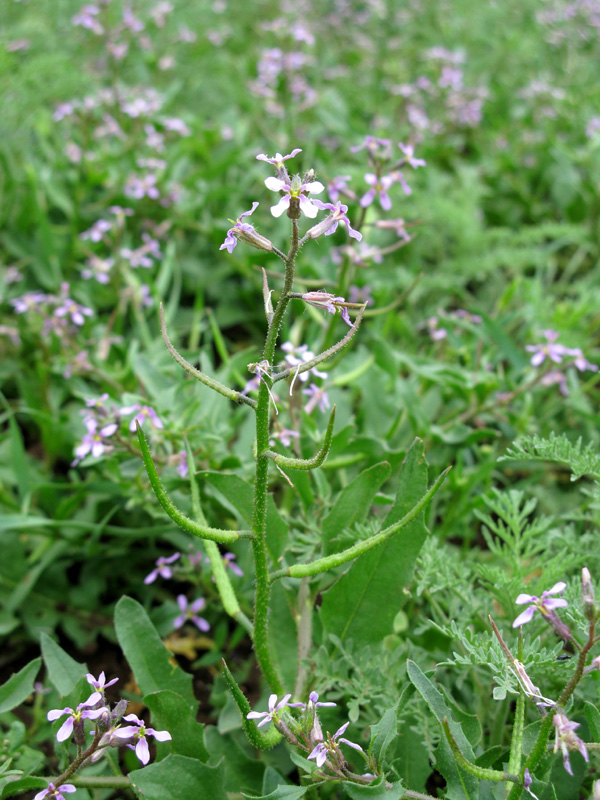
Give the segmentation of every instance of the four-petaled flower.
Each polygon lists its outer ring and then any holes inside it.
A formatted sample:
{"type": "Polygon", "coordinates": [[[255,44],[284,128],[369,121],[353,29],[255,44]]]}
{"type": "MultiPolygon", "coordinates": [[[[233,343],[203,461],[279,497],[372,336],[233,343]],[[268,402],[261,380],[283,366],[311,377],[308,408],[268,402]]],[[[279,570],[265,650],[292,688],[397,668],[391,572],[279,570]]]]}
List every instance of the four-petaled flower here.
{"type": "Polygon", "coordinates": [[[554,752],[561,750],[563,757],[563,764],[566,771],[571,775],[573,775],[572,769],[569,758],[569,752],[572,750],[578,750],[586,762],[590,760],[585,743],[573,732],[579,727],[579,723],[569,721],[564,714],[555,714],[553,718],[553,723],[555,727],[555,739],[554,752]]]}
{"type": "Polygon", "coordinates": [[[387,192],[394,182],[394,178],[390,175],[378,177],[377,175],[368,172],[364,177],[365,180],[372,188],[367,191],[360,200],[361,207],[367,207],[372,204],[376,196],[379,195],[379,201],[382,208],[387,211],[391,209],[392,202],[387,192]]]}
{"type": "Polygon", "coordinates": [[[279,713],[286,707],[303,707],[304,703],[289,703],[292,694],[286,694],[278,704],[277,701],[277,695],[273,694],[269,696],[268,704],[269,712],[260,712],[252,711],[247,714],[247,719],[261,719],[261,722],[257,723],[257,727],[261,727],[270,721],[279,722],[279,713]]]}
{"type": "Polygon", "coordinates": [[[174,619],[173,626],[176,630],[183,626],[188,620],[194,623],[198,629],[205,632],[210,629],[210,625],[207,620],[198,616],[197,612],[201,611],[206,605],[204,598],[198,598],[189,605],[185,595],[178,595],[177,602],[182,613],[174,619]]]}
{"type": "Polygon", "coordinates": [[[232,572],[236,575],[240,577],[244,575],[243,571],[236,562],[236,555],[230,552],[226,552],[223,557],[223,561],[226,567],[229,567],[232,572]]]}
{"type": "Polygon", "coordinates": [[[55,798],[55,800],[65,800],[63,793],[72,793],[76,791],[76,787],[71,784],[63,784],[57,787],[53,783],[49,783],[48,787],[36,794],[33,800],[43,800],[46,798],[55,798]]]}
{"type": "Polygon", "coordinates": [[[562,581],[557,583],[549,590],[543,592],[541,597],[524,594],[520,594],[515,601],[517,605],[529,604],[528,608],[519,615],[513,623],[513,629],[531,621],[537,608],[544,617],[549,616],[554,609],[568,606],[568,600],[561,598],[551,598],[550,595],[561,593],[566,587],[566,583],[562,581]]]}
{"type": "Polygon", "coordinates": [[[68,707],[61,709],[55,709],[48,712],[47,717],[48,721],[54,721],[67,713],[68,717],[59,729],[57,733],[57,741],[61,742],[66,740],[72,735],[74,724],[81,725],[84,719],[96,719],[108,710],[104,707],[94,709],[89,707],[96,705],[97,701],[96,697],[98,693],[94,692],[85,702],[78,705],[76,709],[68,707]]]}
{"type": "Polygon", "coordinates": [[[111,423],[98,430],[98,421],[93,418],[89,418],[84,421],[88,432],[83,437],[81,442],[75,449],[75,453],[76,457],[70,466],[76,466],[90,452],[95,459],[104,454],[105,450],[111,449],[104,440],[105,438],[113,435],[119,426],[115,423],[111,423]]]}
{"type": "Polygon", "coordinates": [[[128,747],[135,750],[136,755],[143,764],[147,764],[150,758],[148,744],[146,740],[146,736],[151,736],[161,742],[172,740],[171,734],[167,731],[157,731],[151,728],[147,728],[144,722],[138,718],[135,714],[130,714],[123,717],[123,719],[134,724],[116,729],[112,736],[122,740],[130,739],[135,741],[135,745],[128,743],[128,747]]]}
{"type": "Polygon", "coordinates": [[[136,431],[136,421],[141,428],[145,419],[148,418],[154,427],[160,429],[164,428],[163,422],[159,419],[154,409],[146,405],[134,404],[134,405],[123,407],[118,412],[126,415],[135,412],[139,412],[130,420],[129,429],[132,433],[136,431]]]}
{"type": "Polygon", "coordinates": [[[303,394],[310,398],[305,407],[306,414],[310,414],[318,404],[318,406],[321,412],[324,412],[331,407],[327,392],[322,388],[313,383],[311,383],[308,387],[302,390],[303,394]]]}
{"type": "Polygon", "coordinates": [[[156,568],[144,578],[144,584],[149,584],[155,581],[159,575],[165,579],[170,579],[172,576],[172,569],[168,566],[180,558],[180,553],[176,552],[172,556],[166,557],[160,557],[155,561],[156,568]]]}
{"type": "Polygon", "coordinates": [[[269,177],[264,182],[266,187],[272,191],[285,193],[279,202],[270,209],[273,216],[278,217],[289,208],[292,198],[298,202],[301,211],[309,218],[315,218],[318,213],[318,209],[306,195],[309,194],[320,194],[324,189],[323,184],[318,181],[311,181],[303,182],[299,176],[294,176],[290,183],[275,177],[269,177]]]}
{"type": "Polygon", "coordinates": [[[419,167],[426,166],[426,162],[424,159],[414,158],[414,146],[409,144],[405,145],[400,142],[398,146],[404,155],[406,159],[406,163],[410,165],[413,169],[417,169],[419,167]]]}
{"type": "Polygon", "coordinates": [[[569,355],[568,348],[560,344],[556,343],[559,334],[555,330],[548,329],[543,332],[547,342],[546,344],[527,345],[525,349],[529,352],[534,353],[530,363],[534,366],[540,366],[547,358],[556,363],[561,363],[564,355],[569,355]]]}
{"type": "Polygon", "coordinates": [[[100,701],[103,700],[105,688],[106,688],[116,683],[119,679],[118,677],[114,678],[107,683],[105,677],[104,671],[102,671],[97,679],[90,673],[86,674],[87,682],[96,690],[88,699],[87,703],[91,705],[100,701]]]}
{"type": "Polygon", "coordinates": [[[331,213],[326,219],[311,228],[307,234],[310,238],[317,238],[323,234],[328,236],[333,234],[337,229],[339,223],[346,225],[350,236],[360,242],[362,239],[362,234],[352,228],[349,220],[347,216],[348,206],[343,204],[339,200],[335,204],[329,203],[325,203],[316,199],[311,202],[322,210],[329,210],[331,213]]]}
{"type": "Polygon", "coordinates": [[[307,757],[309,759],[315,759],[316,763],[319,768],[323,766],[326,761],[329,753],[337,755],[339,748],[338,741],[347,745],[356,750],[363,752],[362,747],[342,737],[342,735],[346,730],[350,723],[346,722],[343,726],[340,727],[333,736],[328,735],[328,742],[319,742],[307,757]]]}
{"type": "Polygon", "coordinates": [[[283,167],[283,163],[287,160],[295,156],[303,150],[299,148],[294,148],[291,153],[284,156],[279,153],[276,153],[275,157],[271,158],[264,154],[260,154],[255,157],[258,160],[264,161],[273,165],[280,169],[283,167]]]}

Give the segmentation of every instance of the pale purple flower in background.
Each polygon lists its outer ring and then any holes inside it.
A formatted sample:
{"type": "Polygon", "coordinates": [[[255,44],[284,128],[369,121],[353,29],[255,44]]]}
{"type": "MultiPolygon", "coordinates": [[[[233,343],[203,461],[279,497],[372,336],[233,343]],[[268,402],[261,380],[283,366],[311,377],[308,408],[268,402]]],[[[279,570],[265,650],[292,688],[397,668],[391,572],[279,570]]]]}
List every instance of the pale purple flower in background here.
{"type": "Polygon", "coordinates": [[[97,35],[102,35],[104,32],[104,28],[96,18],[100,13],[100,9],[95,5],[88,4],[82,7],[79,13],[75,15],[71,18],[71,23],[75,26],[80,26],[91,31],[97,35]]]}
{"type": "Polygon", "coordinates": [[[405,145],[399,141],[398,146],[404,155],[406,159],[406,163],[410,165],[413,169],[417,169],[419,167],[426,166],[426,161],[422,159],[414,158],[414,146],[410,144],[405,145]]]}
{"type": "Polygon", "coordinates": [[[177,472],[182,479],[188,478],[189,473],[189,467],[187,455],[186,451],[182,449],[179,453],[177,457],[177,472]]]}
{"type": "Polygon", "coordinates": [[[322,291],[312,291],[303,294],[302,299],[310,305],[320,309],[325,310],[334,315],[339,310],[343,319],[350,327],[354,327],[349,317],[348,310],[344,305],[346,302],[344,297],[337,297],[330,293],[322,291]]]}
{"type": "Polygon", "coordinates": [[[438,86],[441,88],[450,88],[458,92],[463,86],[463,80],[464,74],[462,69],[446,65],[442,67],[441,75],[438,81],[438,86]]]}
{"type": "Polygon", "coordinates": [[[156,567],[145,577],[144,582],[147,585],[153,583],[159,576],[165,579],[170,579],[173,575],[170,565],[180,558],[180,553],[177,552],[168,557],[160,557],[155,561],[156,567]]]}
{"type": "Polygon", "coordinates": [[[71,102],[65,102],[58,105],[55,110],[53,116],[54,121],[60,121],[66,117],[70,116],[74,113],[75,109],[75,105],[71,102]]]}
{"type": "Polygon", "coordinates": [[[153,299],[151,296],[151,290],[149,284],[142,284],[139,286],[139,290],[136,296],[136,300],[140,302],[141,306],[146,307],[151,307],[154,303],[153,299]]]}
{"type": "Polygon", "coordinates": [[[578,750],[586,762],[589,762],[588,752],[585,744],[574,732],[581,724],[568,720],[564,714],[555,714],[553,717],[553,724],[555,727],[555,737],[554,752],[561,750],[563,757],[563,764],[566,771],[573,777],[573,773],[569,758],[570,751],[574,750],[578,750]]]}
{"type": "Polygon", "coordinates": [[[372,204],[376,196],[379,196],[379,202],[383,210],[391,210],[392,202],[387,192],[394,182],[394,178],[390,175],[383,176],[379,179],[374,173],[367,173],[364,177],[365,182],[372,187],[363,196],[360,201],[361,207],[367,207],[372,204]]]}
{"type": "Polygon", "coordinates": [[[474,324],[480,324],[483,320],[482,316],[477,314],[473,314],[465,309],[458,309],[452,312],[453,316],[464,320],[474,324]]]}
{"type": "Polygon", "coordinates": [[[134,212],[133,209],[122,207],[118,205],[113,205],[108,208],[109,212],[113,214],[117,217],[117,224],[122,225],[124,224],[124,218],[127,216],[133,216],[134,212]]]}
{"type": "Polygon", "coordinates": [[[13,265],[6,267],[4,274],[4,284],[10,284],[19,282],[23,279],[23,275],[20,271],[19,268],[13,265]]]}
{"type": "Polygon", "coordinates": [[[69,794],[76,791],[76,787],[71,784],[63,784],[57,787],[50,781],[47,788],[37,793],[33,799],[34,800],[44,800],[47,798],[53,798],[56,800],[65,800],[63,793],[69,794]]]}
{"type": "Polygon", "coordinates": [[[518,605],[529,604],[527,609],[518,616],[513,623],[513,629],[531,621],[533,618],[535,610],[539,610],[544,617],[548,617],[555,609],[568,606],[568,600],[561,598],[552,598],[549,596],[561,593],[565,589],[567,584],[562,581],[557,583],[549,590],[543,592],[541,597],[525,594],[520,594],[515,601],[518,605]]]}
{"type": "Polygon", "coordinates": [[[191,621],[200,631],[207,632],[210,628],[208,621],[198,615],[198,612],[202,610],[206,605],[204,598],[198,598],[189,605],[186,596],[182,594],[177,597],[177,603],[182,613],[173,621],[173,625],[174,629],[178,629],[184,625],[186,621],[191,621]]]}
{"type": "Polygon", "coordinates": [[[144,126],[144,131],[146,138],[146,146],[161,153],[165,151],[165,142],[164,135],[156,130],[155,126],[149,123],[144,126]]]}
{"type": "Polygon", "coordinates": [[[573,365],[580,371],[588,371],[597,372],[599,368],[598,365],[592,364],[585,358],[581,349],[579,348],[567,348],[566,351],[569,356],[574,357],[573,365]]]}
{"type": "Polygon", "coordinates": [[[132,175],[127,179],[124,189],[124,194],[133,199],[141,199],[147,196],[149,199],[158,199],[160,196],[160,192],[156,185],[157,175],[150,173],[144,176],[132,175]]]}
{"type": "Polygon", "coordinates": [[[68,715],[66,720],[59,729],[57,733],[57,741],[62,742],[67,740],[72,735],[73,731],[74,725],[82,725],[84,719],[96,719],[108,710],[104,707],[94,709],[89,707],[96,705],[97,701],[96,696],[98,692],[94,692],[87,701],[78,705],[75,710],[69,707],[62,709],[55,709],[48,712],[47,717],[48,721],[55,721],[64,715],[68,715]]]}
{"type": "Polygon", "coordinates": [[[323,388],[319,387],[312,382],[308,387],[302,390],[302,393],[310,398],[305,407],[306,413],[310,414],[318,404],[320,412],[324,412],[331,407],[327,392],[323,388]]]}
{"type": "Polygon", "coordinates": [[[394,181],[400,184],[405,194],[409,197],[412,193],[412,189],[407,183],[401,170],[397,169],[398,170],[393,170],[390,174],[394,181]]]}
{"type": "Polygon", "coordinates": [[[84,435],[81,442],[75,449],[75,458],[70,466],[76,466],[84,457],[90,453],[94,458],[98,458],[110,449],[109,445],[104,440],[113,435],[119,426],[115,423],[111,423],[98,430],[99,422],[95,419],[90,417],[84,421],[88,433],[84,435]]]}
{"type": "Polygon", "coordinates": [[[374,300],[370,293],[371,289],[370,285],[366,285],[362,287],[351,285],[349,288],[349,302],[354,303],[364,303],[368,306],[374,305],[374,300]]]}
{"type": "Polygon", "coordinates": [[[187,43],[193,43],[197,40],[197,36],[195,32],[185,26],[180,26],[178,32],[178,38],[180,42],[187,43]]]}
{"type": "Polygon", "coordinates": [[[162,254],[158,240],[154,239],[145,231],[142,235],[143,245],[136,249],[124,248],[120,249],[120,255],[124,258],[129,261],[130,266],[134,269],[138,267],[149,268],[153,267],[154,263],[153,259],[160,259],[162,254]]]}
{"type": "Polygon", "coordinates": [[[269,443],[272,447],[274,445],[276,440],[278,440],[286,447],[291,446],[292,442],[292,438],[299,438],[300,434],[296,431],[289,429],[284,428],[281,430],[272,432],[270,438],[269,443]]]}
{"type": "Polygon", "coordinates": [[[6,45],[6,51],[10,52],[27,51],[30,47],[30,40],[22,38],[10,41],[6,45]]]}
{"type": "Polygon", "coordinates": [[[25,313],[33,309],[38,310],[38,307],[51,299],[50,296],[41,292],[32,291],[13,299],[10,302],[17,314],[25,313]]]}
{"type": "Polygon", "coordinates": [[[81,270],[81,276],[85,279],[94,279],[99,283],[105,285],[110,282],[110,272],[114,264],[114,258],[101,258],[94,255],[86,260],[86,268],[81,270]]]}
{"type": "MultiPolygon", "coordinates": [[[[100,411],[105,412],[106,410],[104,405],[109,398],[109,394],[105,392],[96,398],[86,398],[84,401],[86,408],[91,408],[96,409],[100,411]]],[[[82,409],[81,413],[84,414],[90,413],[82,409]]]]}
{"type": "Polygon", "coordinates": [[[148,763],[150,758],[148,744],[146,740],[146,736],[151,736],[160,742],[169,741],[173,738],[168,731],[157,731],[154,729],[146,727],[145,723],[134,714],[128,714],[123,717],[124,720],[135,724],[118,728],[114,731],[113,736],[122,740],[132,740],[136,742],[135,747],[133,744],[129,744],[130,749],[134,749],[137,757],[144,765],[148,763]]]}
{"type": "MultiPolygon", "coordinates": [[[[289,367],[297,367],[315,358],[315,354],[309,350],[307,345],[294,346],[291,342],[286,342],[281,345],[281,349],[286,353],[285,360],[289,367]]],[[[328,373],[319,371],[317,367],[314,367],[298,375],[299,379],[304,383],[308,378],[311,373],[320,378],[328,378],[328,373]]]]}
{"type": "Polygon", "coordinates": [[[132,10],[131,5],[125,5],[123,9],[123,22],[124,26],[134,33],[140,33],[145,27],[144,23],[134,15],[132,10]]]}
{"type": "Polygon", "coordinates": [[[591,138],[600,131],[600,116],[593,116],[589,121],[586,127],[586,134],[587,138],[591,138]]]}
{"type": "Polygon", "coordinates": [[[261,727],[270,721],[279,722],[279,713],[286,707],[303,707],[303,703],[289,703],[292,694],[286,694],[278,704],[276,693],[269,696],[268,705],[269,711],[261,712],[252,711],[247,714],[247,719],[262,719],[256,726],[261,727]]]}
{"type": "Polygon", "coordinates": [[[285,161],[296,156],[298,153],[302,152],[302,148],[295,148],[291,153],[284,156],[279,153],[276,153],[275,157],[269,157],[264,154],[260,154],[256,156],[256,159],[269,163],[275,166],[280,170],[283,166],[285,161]]]}
{"type": "Polygon", "coordinates": [[[167,15],[171,13],[175,9],[172,3],[165,1],[163,2],[159,2],[156,6],[151,9],[149,13],[157,27],[164,27],[167,15]]]}
{"type": "Polygon", "coordinates": [[[297,199],[301,211],[309,218],[315,218],[318,213],[318,209],[306,195],[309,194],[318,194],[324,191],[324,186],[318,181],[314,181],[302,182],[300,178],[296,176],[290,184],[280,179],[273,177],[267,178],[264,182],[266,187],[270,190],[276,192],[283,192],[284,194],[276,205],[271,207],[271,214],[275,217],[279,217],[286,210],[290,207],[291,198],[297,199]]]}
{"type": "Polygon", "coordinates": [[[542,376],[541,385],[548,387],[558,385],[560,391],[563,396],[568,396],[569,394],[567,383],[567,378],[564,372],[557,370],[553,370],[542,376]]]}
{"type": "Polygon", "coordinates": [[[363,149],[366,148],[370,155],[380,155],[379,151],[383,151],[385,153],[389,153],[392,144],[391,140],[383,138],[375,137],[371,135],[367,135],[364,140],[360,145],[352,146],[350,147],[350,151],[354,153],[358,152],[363,149]]]}
{"type": "Polygon", "coordinates": [[[525,349],[534,354],[531,359],[530,363],[534,366],[540,366],[547,358],[556,363],[561,363],[563,356],[568,355],[568,349],[562,345],[555,343],[559,335],[555,330],[548,329],[542,332],[548,342],[544,344],[527,345],[525,349]]]}
{"type": "Polygon", "coordinates": [[[354,193],[348,190],[347,183],[351,180],[351,176],[338,176],[333,178],[327,185],[327,190],[332,203],[336,203],[340,198],[341,194],[355,199],[354,193]]]}
{"type": "Polygon", "coordinates": [[[175,132],[182,136],[191,136],[191,130],[182,119],[174,117],[168,117],[160,120],[165,129],[169,131],[175,132]]]}
{"type": "Polygon", "coordinates": [[[83,240],[89,240],[93,242],[98,242],[102,240],[105,233],[109,231],[112,227],[112,223],[106,220],[101,219],[96,222],[90,228],[79,235],[79,238],[83,240]]]}
{"type": "Polygon", "coordinates": [[[439,341],[447,337],[447,330],[442,327],[438,327],[438,323],[439,321],[437,316],[433,316],[428,318],[426,322],[426,326],[432,339],[435,341],[439,341]]]}
{"type": "Polygon", "coordinates": [[[406,224],[404,219],[400,218],[388,220],[377,220],[375,223],[375,227],[383,230],[393,230],[397,236],[407,242],[411,241],[411,237],[407,232],[405,226],[406,224]]]}
{"type": "Polygon", "coordinates": [[[319,742],[306,759],[314,759],[319,768],[323,766],[327,759],[329,753],[337,753],[338,747],[338,738],[340,743],[344,743],[356,750],[363,752],[363,748],[360,745],[353,743],[341,736],[346,730],[350,723],[347,722],[337,730],[335,734],[329,738],[327,742],[319,742]]]}
{"type": "Polygon", "coordinates": [[[86,316],[91,316],[94,314],[93,310],[78,303],[71,299],[66,297],[61,305],[55,309],[54,314],[58,318],[68,316],[75,325],[81,326],[84,324],[86,316]]]}
{"type": "Polygon", "coordinates": [[[312,691],[309,696],[307,707],[309,709],[319,707],[336,707],[337,704],[334,702],[319,702],[319,693],[312,691]]]}
{"type": "Polygon", "coordinates": [[[228,552],[224,554],[223,559],[226,568],[228,567],[233,573],[239,577],[243,577],[244,573],[243,571],[236,562],[236,557],[234,553],[228,552]]]}
{"type": "Polygon", "coordinates": [[[128,53],[129,49],[129,43],[125,42],[109,42],[106,44],[106,48],[111,56],[117,61],[123,60],[128,53]]]}
{"type": "Polygon", "coordinates": [[[132,413],[137,412],[135,416],[130,420],[129,429],[132,433],[136,431],[136,422],[141,427],[142,427],[146,418],[148,418],[152,426],[158,429],[163,429],[164,425],[157,415],[155,409],[146,405],[134,404],[130,406],[122,407],[118,413],[126,415],[132,413]]]}
{"type": "Polygon", "coordinates": [[[311,238],[317,238],[323,234],[327,236],[333,234],[337,229],[339,223],[344,224],[348,230],[349,236],[360,242],[362,239],[362,234],[352,228],[349,220],[347,216],[348,206],[338,201],[334,205],[331,203],[325,203],[317,199],[311,202],[322,210],[327,210],[331,212],[329,216],[324,220],[311,228],[306,234],[311,238]]]}

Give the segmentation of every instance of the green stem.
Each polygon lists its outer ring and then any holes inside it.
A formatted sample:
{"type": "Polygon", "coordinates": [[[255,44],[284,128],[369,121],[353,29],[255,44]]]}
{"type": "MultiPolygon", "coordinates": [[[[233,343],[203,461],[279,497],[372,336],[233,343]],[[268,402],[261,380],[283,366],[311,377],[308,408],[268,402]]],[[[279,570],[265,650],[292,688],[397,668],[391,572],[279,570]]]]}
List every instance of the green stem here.
{"type": "Polygon", "coordinates": [[[305,577],[325,572],[359,556],[382,543],[394,534],[414,520],[417,515],[424,509],[441,486],[451,467],[447,467],[437,479],[433,485],[415,506],[399,521],[366,540],[361,541],[341,552],[317,560],[307,564],[298,564],[278,570],[270,575],[271,582],[284,577],[305,577]]]}

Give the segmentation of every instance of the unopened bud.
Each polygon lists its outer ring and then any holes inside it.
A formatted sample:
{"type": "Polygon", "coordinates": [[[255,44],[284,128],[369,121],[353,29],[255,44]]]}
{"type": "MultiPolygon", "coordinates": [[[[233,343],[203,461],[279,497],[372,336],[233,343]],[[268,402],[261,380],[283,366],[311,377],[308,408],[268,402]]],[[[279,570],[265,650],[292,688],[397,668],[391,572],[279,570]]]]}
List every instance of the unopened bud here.
{"type": "Polygon", "coordinates": [[[308,230],[306,235],[311,239],[315,239],[323,235],[332,228],[332,219],[334,215],[330,215],[312,227],[308,230]]]}
{"type": "Polygon", "coordinates": [[[582,594],[584,605],[584,613],[587,619],[590,620],[595,619],[594,588],[591,579],[590,573],[587,567],[582,568],[582,594]]]}
{"type": "Polygon", "coordinates": [[[266,315],[268,323],[270,324],[273,316],[274,311],[271,298],[272,290],[269,290],[266,272],[263,267],[263,295],[265,310],[266,315]]]}
{"type": "Polygon", "coordinates": [[[125,713],[128,705],[128,701],[124,699],[120,699],[117,703],[112,710],[111,717],[113,724],[117,723],[122,717],[125,713]]]}
{"type": "MultiPolygon", "coordinates": [[[[273,251],[273,245],[271,241],[258,233],[253,229],[245,230],[241,228],[234,228],[233,230],[237,239],[257,249],[268,251],[273,251]]],[[[248,224],[247,228],[252,228],[248,224]]]]}

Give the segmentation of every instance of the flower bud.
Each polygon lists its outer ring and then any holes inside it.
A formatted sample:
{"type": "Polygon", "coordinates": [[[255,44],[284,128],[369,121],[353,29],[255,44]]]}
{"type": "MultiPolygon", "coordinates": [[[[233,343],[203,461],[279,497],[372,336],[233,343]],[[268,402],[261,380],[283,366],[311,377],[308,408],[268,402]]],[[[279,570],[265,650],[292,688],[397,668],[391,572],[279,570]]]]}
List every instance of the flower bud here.
{"type": "Polygon", "coordinates": [[[258,249],[266,251],[272,251],[273,247],[272,242],[267,238],[262,236],[249,225],[243,227],[245,228],[240,227],[232,229],[237,239],[247,244],[258,249]]]}
{"type": "Polygon", "coordinates": [[[584,605],[584,613],[587,619],[591,621],[595,619],[596,614],[594,600],[594,588],[591,579],[590,573],[587,567],[582,568],[582,594],[584,605]]]}
{"type": "Polygon", "coordinates": [[[332,228],[332,222],[334,215],[330,215],[319,222],[308,230],[306,235],[311,239],[315,239],[323,235],[332,228]]]}

